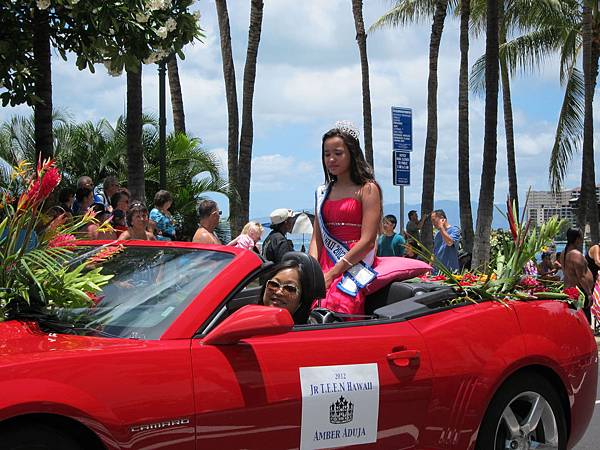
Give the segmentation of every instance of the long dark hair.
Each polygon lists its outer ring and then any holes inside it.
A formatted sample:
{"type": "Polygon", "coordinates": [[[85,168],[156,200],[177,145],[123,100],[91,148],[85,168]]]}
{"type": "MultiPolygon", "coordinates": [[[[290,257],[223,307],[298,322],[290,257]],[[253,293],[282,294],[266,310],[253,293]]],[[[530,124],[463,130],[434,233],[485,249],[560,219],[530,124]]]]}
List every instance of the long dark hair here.
{"type": "Polygon", "coordinates": [[[362,186],[369,182],[375,182],[373,171],[371,167],[366,161],[358,140],[350,134],[337,128],[333,128],[324,134],[322,140],[322,164],[326,183],[338,180],[336,176],[330,174],[327,170],[324,157],[325,153],[324,145],[326,140],[335,137],[340,137],[343,141],[349,151],[351,158],[351,164],[350,168],[352,181],[357,185],[362,186]]]}
{"type": "Polygon", "coordinates": [[[381,206],[380,215],[383,213],[383,195],[381,187],[374,178],[373,170],[365,158],[358,139],[353,136],[349,133],[338,128],[333,128],[324,134],[322,140],[322,155],[321,160],[325,178],[325,183],[337,182],[337,176],[330,174],[327,169],[325,163],[325,152],[324,145],[326,140],[335,137],[340,137],[348,149],[351,159],[350,171],[351,180],[356,184],[362,187],[370,182],[374,183],[378,189],[381,206]]]}

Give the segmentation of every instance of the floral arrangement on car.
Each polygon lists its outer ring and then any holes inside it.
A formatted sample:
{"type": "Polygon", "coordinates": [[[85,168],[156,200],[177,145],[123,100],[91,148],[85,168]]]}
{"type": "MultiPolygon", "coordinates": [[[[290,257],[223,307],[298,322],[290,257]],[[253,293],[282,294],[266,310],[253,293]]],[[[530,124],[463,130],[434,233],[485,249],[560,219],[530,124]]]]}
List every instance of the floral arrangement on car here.
{"type": "MultiPolygon", "coordinates": [[[[35,318],[56,308],[92,306],[95,295],[112,276],[102,274],[99,267],[93,267],[93,261],[75,258],[75,233],[90,222],[98,223],[92,212],[59,225],[45,227],[47,219],[43,213],[45,202],[61,181],[61,175],[53,160],[40,161],[35,168],[27,162],[20,163],[0,185],[0,321],[15,318],[35,318]]],[[[99,225],[104,229],[110,226],[107,222],[99,225]]]]}
{"type": "Polygon", "coordinates": [[[584,301],[584,294],[577,288],[569,288],[565,289],[562,282],[542,277],[536,278],[526,274],[524,268],[534,259],[536,254],[547,249],[559,232],[563,221],[554,216],[537,229],[531,226],[531,220],[525,220],[525,213],[519,218],[516,205],[507,200],[507,212],[505,216],[509,224],[511,239],[503,239],[499,241],[499,248],[491,254],[492,259],[484,271],[476,272],[453,273],[430,252],[422,247],[420,251],[424,257],[431,261],[437,271],[436,275],[425,275],[419,278],[424,281],[438,282],[452,286],[460,296],[452,302],[495,300],[502,302],[512,300],[555,299],[569,302],[582,306],[584,301]]]}

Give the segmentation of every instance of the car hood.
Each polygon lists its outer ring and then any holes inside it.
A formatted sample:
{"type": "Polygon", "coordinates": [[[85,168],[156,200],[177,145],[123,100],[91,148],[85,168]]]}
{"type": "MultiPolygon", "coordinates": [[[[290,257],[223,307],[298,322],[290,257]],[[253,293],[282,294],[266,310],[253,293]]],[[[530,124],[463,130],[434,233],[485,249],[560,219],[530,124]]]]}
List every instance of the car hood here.
{"type": "Polygon", "coordinates": [[[129,339],[82,336],[43,332],[36,322],[13,321],[0,322],[0,366],[20,361],[31,361],[35,354],[35,359],[44,359],[64,356],[70,353],[76,354],[89,353],[99,350],[130,350],[136,347],[145,347],[145,341],[129,339]]]}

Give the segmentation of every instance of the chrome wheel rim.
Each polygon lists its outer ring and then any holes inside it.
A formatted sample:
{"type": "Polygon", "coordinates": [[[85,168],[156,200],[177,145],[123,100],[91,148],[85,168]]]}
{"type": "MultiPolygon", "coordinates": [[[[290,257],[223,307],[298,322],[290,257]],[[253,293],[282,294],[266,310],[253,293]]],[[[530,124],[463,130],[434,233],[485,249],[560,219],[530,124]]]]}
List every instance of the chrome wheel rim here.
{"type": "Polygon", "coordinates": [[[558,450],[559,434],[555,414],[547,400],[538,393],[529,391],[521,393],[510,401],[502,413],[496,430],[495,449],[508,450],[553,449],[558,450]]]}

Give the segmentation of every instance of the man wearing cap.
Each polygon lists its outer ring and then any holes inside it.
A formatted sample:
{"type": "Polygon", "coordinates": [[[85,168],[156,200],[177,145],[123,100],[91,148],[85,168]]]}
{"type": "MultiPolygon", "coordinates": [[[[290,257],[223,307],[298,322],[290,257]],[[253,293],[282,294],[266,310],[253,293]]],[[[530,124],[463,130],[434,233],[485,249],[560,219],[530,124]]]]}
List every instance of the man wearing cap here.
{"type": "Polygon", "coordinates": [[[270,215],[271,223],[270,227],[272,230],[265,240],[263,245],[262,256],[267,260],[277,263],[281,262],[283,255],[288,252],[293,251],[293,247],[290,241],[286,238],[286,234],[290,232],[292,228],[292,223],[293,211],[285,208],[281,208],[273,211],[270,215]]]}

